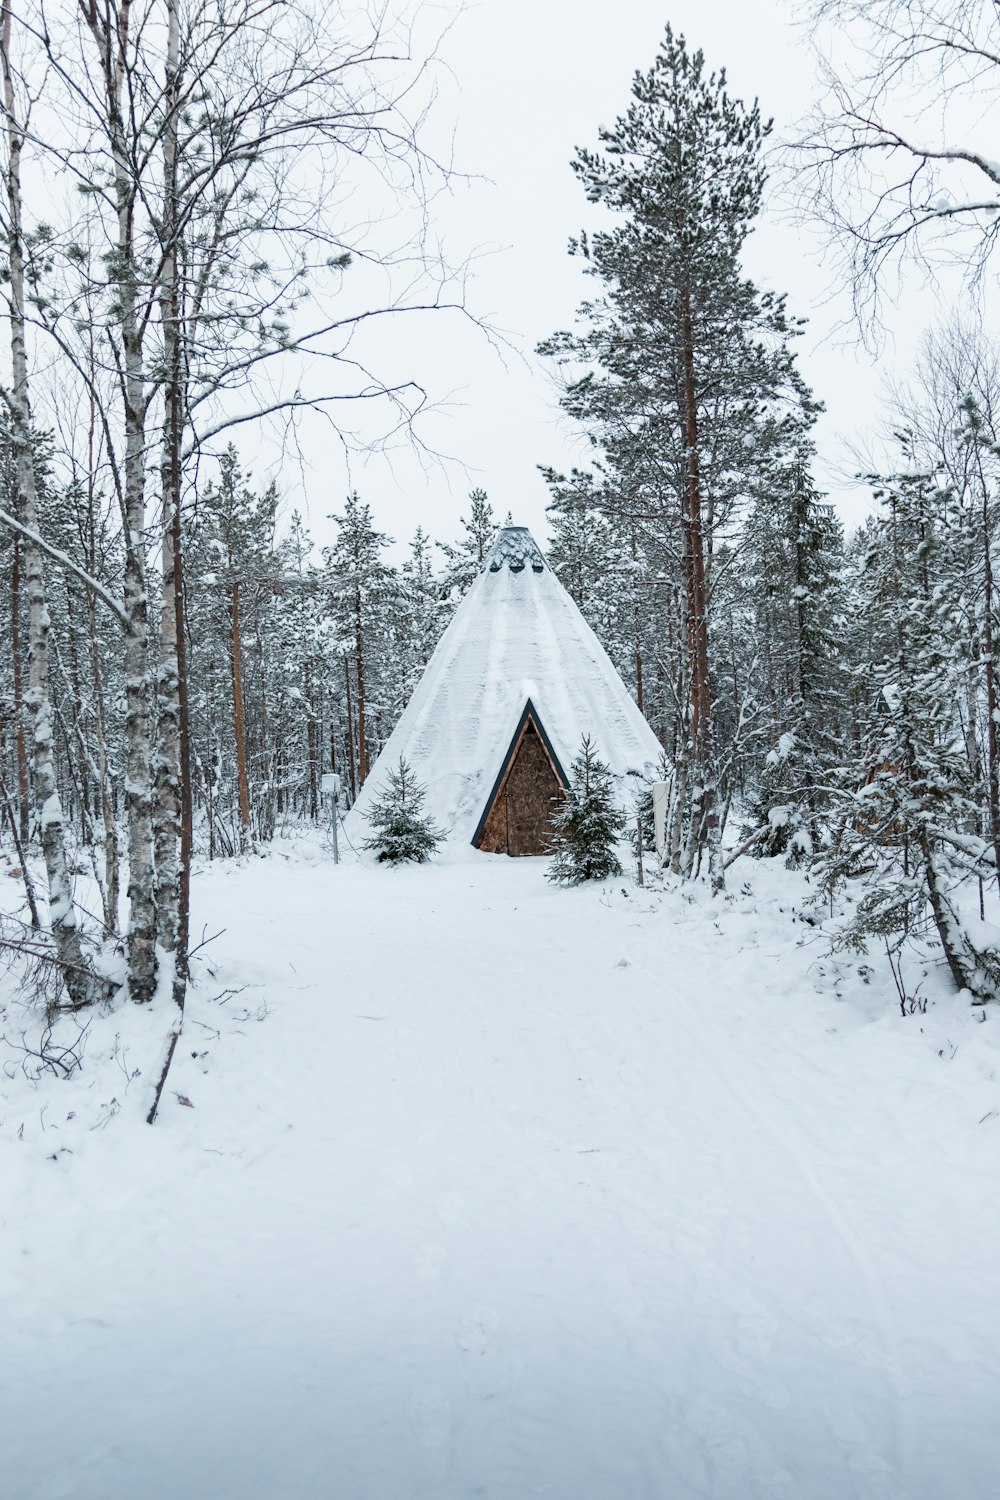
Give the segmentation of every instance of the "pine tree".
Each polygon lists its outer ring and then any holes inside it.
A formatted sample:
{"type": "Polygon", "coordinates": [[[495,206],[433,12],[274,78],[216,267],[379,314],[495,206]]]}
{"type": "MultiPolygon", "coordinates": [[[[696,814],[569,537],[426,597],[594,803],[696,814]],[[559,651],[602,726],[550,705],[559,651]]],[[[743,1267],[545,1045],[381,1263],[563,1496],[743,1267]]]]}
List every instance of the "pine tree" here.
{"type": "Polygon", "coordinates": [[[649,708],[649,664],[656,659],[656,583],[650,555],[656,546],[648,528],[632,515],[631,509],[600,475],[574,469],[568,478],[549,469],[541,470],[553,496],[548,507],[554,536],[548,551],[550,564],[597,634],[643,713],[649,708]]]}
{"type": "Polygon", "coordinates": [[[389,716],[383,712],[381,691],[386,682],[386,668],[394,659],[392,643],[399,602],[399,580],[382,555],[393,540],[375,528],[370,508],[355,491],[347,497],[343,516],[332,516],[338,527],[337,543],[324,550],[331,613],[339,632],[340,649],[345,665],[345,685],[351,697],[350,736],[352,747],[350,773],[353,791],[356,766],[357,788],[362,785],[390,729],[389,716]]]}
{"type": "Polygon", "coordinates": [[[410,544],[410,556],[400,569],[400,603],[396,646],[398,691],[392,718],[398,717],[427,664],[447,621],[447,608],[441,597],[442,587],[441,578],[434,572],[431,540],[419,525],[410,544]]]}
{"type": "Polygon", "coordinates": [[[608,477],[607,494],[622,519],[656,525],[659,555],[670,560],[670,583],[659,596],[667,615],[659,633],[669,641],[672,724],[665,733],[675,756],[675,867],[692,876],[707,855],[714,890],[722,888],[719,690],[716,658],[718,575],[723,540],[737,525],[773,439],[783,431],[775,413],[801,397],[787,340],[794,331],[781,298],[759,291],[742,273],[741,252],[759,211],[764,181],[762,147],[769,130],[756,103],[746,106],[728,93],[725,73],[708,73],[703,56],[670,29],[649,73],[635,75],[629,109],[600,136],[600,150],[579,150],[573,165],[590,201],[620,220],[571,244],[601,284],[601,295],[581,306],[581,332],[557,334],[540,349],[569,368],[562,407],[586,426],[608,477]]]}
{"type": "Polygon", "coordinates": [[[862,948],[873,936],[893,949],[932,922],[954,982],[982,1002],[1000,993],[1000,953],[974,939],[961,915],[961,886],[970,879],[988,880],[995,872],[988,832],[983,826],[983,783],[968,755],[965,728],[968,674],[975,663],[968,628],[969,602],[975,590],[975,538],[963,523],[961,499],[953,486],[911,464],[904,473],[882,482],[876,492],[883,513],[867,529],[867,553],[859,582],[859,603],[866,614],[871,656],[856,669],[866,684],[869,709],[857,756],[843,766],[840,826],[831,848],[820,859],[818,873],[830,898],[845,892],[854,899],[842,925],[840,942],[862,948]]]}
{"type": "Polygon", "coordinates": [[[617,846],[625,827],[625,816],[615,802],[613,784],[609,769],[596,755],[589,736],[584,736],[580,751],[571,768],[571,785],[567,792],[564,804],[553,820],[553,828],[558,847],[546,873],[548,879],[560,884],[576,885],[585,881],[607,879],[622,873],[617,846]]]}
{"type": "Polygon", "coordinates": [[[269,644],[270,672],[265,687],[268,702],[269,742],[266,750],[273,817],[299,809],[315,821],[320,812],[320,776],[324,769],[336,770],[324,748],[323,728],[328,707],[328,689],[333,673],[328,650],[325,606],[319,569],[312,564],[313,542],[298,510],[291,517],[288,533],[278,548],[283,573],[274,602],[269,644]]]}
{"type": "Polygon", "coordinates": [[[477,487],[469,493],[470,513],[468,518],[462,517],[461,521],[465,534],[457,545],[438,543],[447,560],[443,586],[444,596],[457,604],[465,595],[480,572],[500,528],[485,490],[477,487]]]}
{"type": "MultiPolygon", "coordinates": [[[[284,568],[275,543],[278,496],[273,482],[259,493],[252,488],[233,444],[219,458],[219,480],[205,486],[188,530],[192,663],[195,755],[224,801],[237,816],[229,829],[228,843],[245,848],[255,835],[270,836],[267,700],[268,662],[276,592],[284,568]]],[[[218,834],[227,838],[221,819],[224,807],[213,807],[218,834]]]]}
{"type": "Polygon", "coordinates": [[[397,769],[388,771],[386,789],[374,800],[367,817],[373,829],[372,837],[364,841],[363,848],[377,852],[379,861],[394,864],[406,862],[426,863],[444,835],[422,811],[427,788],[417,782],[408,763],[401,756],[397,769]]]}
{"type": "Polygon", "coordinates": [[[575,469],[567,476],[543,466],[541,472],[552,496],[547,508],[553,537],[547,551],[550,566],[608,649],[601,604],[607,592],[602,585],[614,548],[610,525],[604,514],[603,496],[595,474],[575,469]]]}
{"type": "Polygon", "coordinates": [[[744,635],[751,648],[740,664],[744,692],[755,700],[755,713],[737,753],[743,757],[747,790],[745,837],[760,829],[759,853],[787,854],[790,864],[806,861],[823,841],[831,775],[843,758],[846,724],[847,676],[844,646],[843,537],[839,520],[809,480],[811,448],[776,467],[769,482],[757,497],[747,527],[739,565],[740,581],[747,604],[744,635]]]}

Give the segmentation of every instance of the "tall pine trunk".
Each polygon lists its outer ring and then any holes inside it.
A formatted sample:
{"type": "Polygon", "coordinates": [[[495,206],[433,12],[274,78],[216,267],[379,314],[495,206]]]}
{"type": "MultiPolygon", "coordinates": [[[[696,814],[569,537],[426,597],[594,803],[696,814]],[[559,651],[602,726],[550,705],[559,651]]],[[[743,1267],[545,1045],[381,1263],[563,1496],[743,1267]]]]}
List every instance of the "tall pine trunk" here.
{"type": "Polygon", "coordinates": [[[234,735],[237,766],[238,799],[241,847],[246,848],[249,842],[250,828],[250,808],[246,734],[242,676],[242,629],[240,615],[240,585],[237,579],[230,584],[230,649],[234,723],[234,735]]]}
{"type": "Polygon", "coordinates": [[[640,712],[644,712],[644,689],[642,643],[642,623],[638,600],[635,594],[634,580],[637,575],[638,563],[638,552],[635,531],[630,532],[630,550],[633,567],[633,609],[634,661],[636,700],[640,712]]]}
{"type": "Polygon", "coordinates": [[[696,786],[685,872],[690,874],[706,845],[709,855],[712,890],[721,891],[725,885],[719,834],[708,622],[706,544],[701,485],[694,335],[690,281],[685,274],[680,289],[682,409],[685,467],[683,522],[688,645],[691,667],[691,753],[696,786]]]}
{"type": "Polygon", "coordinates": [[[344,658],[346,689],[346,714],[348,749],[348,764],[352,803],[356,799],[358,787],[356,782],[355,767],[355,756],[353,722],[353,710],[349,659],[346,654],[344,658]]]}
{"type": "Polygon", "coordinates": [[[365,668],[363,644],[362,612],[360,592],[356,590],[354,601],[354,621],[357,693],[358,749],[358,775],[359,785],[363,785],[369,773],[370,766],[367,743],[365,717],[366,704],[365,693],[365,668]]]}

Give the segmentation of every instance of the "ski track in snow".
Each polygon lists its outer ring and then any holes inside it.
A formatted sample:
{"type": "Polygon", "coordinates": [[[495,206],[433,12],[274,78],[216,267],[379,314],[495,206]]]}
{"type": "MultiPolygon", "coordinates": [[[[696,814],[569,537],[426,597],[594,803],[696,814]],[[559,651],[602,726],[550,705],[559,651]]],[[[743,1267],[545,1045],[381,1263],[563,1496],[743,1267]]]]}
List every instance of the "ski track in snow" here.
{"type": "MultiPolygon", "coordinates": [[[[903,1022],[882,992],[837,999],[844,977],[796,945],[796,929],[776,901],[795,878],[752,866],[756,894],[719,905],[627,885],[568,892],[546,886],[542,863],[466,855],[420,871],[328,866],[306,848],[295,856],[208,869],[195,880],[196,928],[226,929],[196,990],[159,1125],[142,1125],[146,1085],[110,1068],[39,1096],[0,1088],[0,1154],[5,1168],[0,1259],[6,1357],[0,1370],[3,1497],[50,1500],[558,1500],[987,1500],[996,1492],[1000,1311],[996,1168],[996,1017],[981,1025],[954,1003],[903,1022]],[[102,1127],[114,1088],[122,1111],[102,1127]]],[[[162,1017],[116,1015],[131,1060],[156,1056],[162,1017]]]]}
{"type": "MultiPolygon", "coordinates": [[[[900,1362],[882,1285],[863,1244],[858,1238],[837,1201],[823,1185],[815,1170],[792,1143],[796,1130],[786,1116],[779,1127],[774,1118],[774,1107],[763,1104],[760,1093],[739,1082],[730,1067],[721,1065],[719,1059],[727,1054],[723,1037],[710,1014],[699,1018],[703,1067],[706,1061],[727,1090],[796,1172],[825,1215],[857,1271],[862,1291],[869,1303],[873,1317],[873,1325],[883,1349],[892,1438],[894,1478],[886,1490],[881,1476],[876,1488],[886,1495],[909,1494],[909,1443],[905,1431],[907,1423],[898,1386],[900,1362]],[[714,1032],[712,1048],[705,1052],[705,1030],[714,1032]]],[[[671,986],[671,996],[682,1015],[686,1004],[678,991],[671,986]]],[[[869,1460],[863,1454],[856,1462],[861,1469],[869,1460]]]]}

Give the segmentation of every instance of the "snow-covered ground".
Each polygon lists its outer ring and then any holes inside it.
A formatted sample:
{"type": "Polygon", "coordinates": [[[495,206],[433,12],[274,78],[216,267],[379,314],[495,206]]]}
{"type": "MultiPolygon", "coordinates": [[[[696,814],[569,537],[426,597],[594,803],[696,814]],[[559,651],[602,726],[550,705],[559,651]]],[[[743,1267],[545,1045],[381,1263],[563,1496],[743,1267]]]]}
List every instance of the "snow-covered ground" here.
{"type": "MultiPolygon", "coordinates": [[[[986,1500],[1000,1491],[1000,1089],[1000,1019],[932,989],[928,1012],[901,1018],[881,968],[829,960],[817,931],[794,917],[801,879],[747,860],[724,903],[672,890],[550,888],[541,862],[465,854],[428,868],[335,867],[309,842],[259,860],[208,868],[195,879],[196,928],[225,933],[203,951],[186,1030],[157,1125],[144,1125],[165,1016],[128,1009],[93,1024],[82,1073],[56,1086],[0,1076],[1,1495],[14,1500],[570,1500],[986,1500]]],[[[26,1024],[12,1002],[4,1026],[12,1037],[26,1024]]]]}

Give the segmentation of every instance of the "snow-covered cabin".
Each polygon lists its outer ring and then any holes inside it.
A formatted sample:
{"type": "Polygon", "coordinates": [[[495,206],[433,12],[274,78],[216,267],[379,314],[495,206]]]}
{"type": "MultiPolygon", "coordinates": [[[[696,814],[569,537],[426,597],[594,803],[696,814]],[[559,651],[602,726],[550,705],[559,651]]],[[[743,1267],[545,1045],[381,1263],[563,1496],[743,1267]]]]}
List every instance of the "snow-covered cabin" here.
{"type": "Polygon", "coordinates": [[[551,818],[585,734],[616,778],[622,806],[631,811],[644,779],[655,774],[661,746],[600,643],[525,527],[502,528],[481,572],[446,629],[410,701],[367,778],[348,819],[348,833],[355,842],[366,834],[365,814],[402,756],[427,788],[426,811],[450,838],[493,852],[520,855],[546,853],[551,818]]]}

